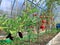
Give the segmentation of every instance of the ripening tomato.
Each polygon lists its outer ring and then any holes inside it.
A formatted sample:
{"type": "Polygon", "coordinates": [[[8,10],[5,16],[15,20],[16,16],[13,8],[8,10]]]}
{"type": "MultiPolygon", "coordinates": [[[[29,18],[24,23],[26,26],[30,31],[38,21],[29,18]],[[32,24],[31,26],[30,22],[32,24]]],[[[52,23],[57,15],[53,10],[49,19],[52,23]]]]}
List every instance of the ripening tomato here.
{"type": "Polygon", "coordinates": [[[46,23],[46,20],[42,20],[42,23],[46,23]]]}
{"type": "Polygon", "coordinates": [[[35,14],[34,12],[33,16],[37,16],[36,12],[35,14]]]}
{"type": "Polygon", "coordinates": [[[43,16],[40,16],[41,19],[43,16]]]}

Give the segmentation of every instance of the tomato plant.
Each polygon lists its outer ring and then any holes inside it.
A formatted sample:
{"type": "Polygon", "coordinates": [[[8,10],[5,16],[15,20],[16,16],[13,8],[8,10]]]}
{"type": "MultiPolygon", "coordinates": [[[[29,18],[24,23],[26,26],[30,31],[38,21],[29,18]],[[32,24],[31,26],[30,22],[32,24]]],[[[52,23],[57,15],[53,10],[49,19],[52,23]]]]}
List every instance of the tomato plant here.
{"type": "MultiPolygon", "coordinates": [[[[0,27],[3,27],[3,31],[4,30],[8,33],[6,34],[11,33],[12,35],[13,36],[16,38],[17,36],[17,32],[20,31],[23,33],[24,32],[28,32],[28,35],[27,35],[30,40],[31,35],[35,33],[33,32],[34,28],[34,25],[37,29],[37,22],[40,22],[40,18],[39,18],[37,13],[35,12],[39,11],[35,8],[32,9],[30,9],[32,10],[28,9],[28,13],[27,13],[23,11],[22,10],[22,15],[21,16],[17,16],[12,18],[9,18],[5,16],[1,16],[0,19],[0,27]],[[32,17],[29,16],[32,15],[32,17]],[[33,15],[34,13],[34,17],[33,15]],[[6,27],[7,27],[7,28],[6,29],[6,27]]],[[[22,38],[21,40],[23,40],[22,38]]],[[[32,37],[32,39],[33,39],[33,38],[32,37]]]]}

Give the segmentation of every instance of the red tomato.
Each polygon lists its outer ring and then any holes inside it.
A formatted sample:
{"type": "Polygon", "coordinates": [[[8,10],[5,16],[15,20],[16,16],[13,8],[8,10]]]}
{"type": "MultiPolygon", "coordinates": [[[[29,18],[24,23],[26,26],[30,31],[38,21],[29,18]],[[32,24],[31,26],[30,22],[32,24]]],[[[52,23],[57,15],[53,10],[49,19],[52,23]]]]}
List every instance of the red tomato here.
{"type": "Polygon", "coordinates": [[[40,16],[41,19],[43,16],[40,16]]]}
{"type": "Polygon", "coordinates": [[[42,23],[46,23],[46,20],[42,20],[42,23]]]}
{"type": "Polygon", "coordinates": [[[41,29],[45,29],[45,25],[41,25],[40,27],[41,29]]]}

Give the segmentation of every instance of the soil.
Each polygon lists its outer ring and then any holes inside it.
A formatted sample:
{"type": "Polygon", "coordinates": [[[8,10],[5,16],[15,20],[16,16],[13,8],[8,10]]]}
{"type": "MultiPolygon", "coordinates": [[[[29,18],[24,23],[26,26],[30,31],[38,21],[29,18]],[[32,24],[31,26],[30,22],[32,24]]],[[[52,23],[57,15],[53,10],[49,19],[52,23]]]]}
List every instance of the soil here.
{"type": "Polygon", "coordinates": [[[28,42],[30,41],[25,41],[21,42],[20,40],[20,42],[18,41],[14,44],[19,44],[30,45],[46,45],[55,35],[56,37],[57,32],[55,33],[56,32],[52,33],[45,33],[42,35],[40,35],[36,38],[34,39],[37,41],[33,42],[32,41],[28,42]]]}
{"type": "MultiPolygon", "coordinates": [[[[30,44],[31,45],[45,45],[55,36],[56,36],[57,33],[52,34],[50,33],[51,34],[47,34],[41,35],[39,38],[38,37],[36,42],[30,42],[30,44]]],[[[29,44],[26,44],[26,43],[30,41],[27,41],[27,42],[24,43],[27,45],[29,44]]]]}
{"type": "Polygon", "coordinates": [[[39,37],[37,41],[38,42],[32,43],[30,44],[33,45],[45,45],[55,36],[56,36],[57,33],[53,33],[55,34],[46,34],[42,36],[39,37]]]}

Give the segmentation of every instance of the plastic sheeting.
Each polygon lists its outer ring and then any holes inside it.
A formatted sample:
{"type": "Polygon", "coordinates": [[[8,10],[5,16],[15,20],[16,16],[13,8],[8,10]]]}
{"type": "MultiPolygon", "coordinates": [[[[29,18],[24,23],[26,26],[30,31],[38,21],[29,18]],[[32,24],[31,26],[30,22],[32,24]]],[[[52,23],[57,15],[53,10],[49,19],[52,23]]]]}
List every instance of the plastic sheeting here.
{"type": "MultiPolygon", "coordinates": [[[[0,7],[0,10],[4,10],[5,11],[10,10],[12,5],[14,1],[15,0],[2,0],[0,7]]],[[[24,0],[17,0],[17,3],[19,7],[23,4],[24,0]]],[[[16,3],[15,1],[14,8],[16,7],[16,3]]]]}
{"type": "Polygon", "coordinates": [[[13,13],[14,15],[16,12],[22,10],[20,9],[23,4],[24,0],[16,0],[17,1],[14,0],[2,0],[0,7],[0,14],[9,14],[10,16],[11,12],[11,9],[13,13]],[[12,8],[13,5],[13,11],[11,8],[12,8]],[[15,1],[15,3],[13,2],[15,1]],[[13,4],[14,3],[14,6],[13,4]]]}

